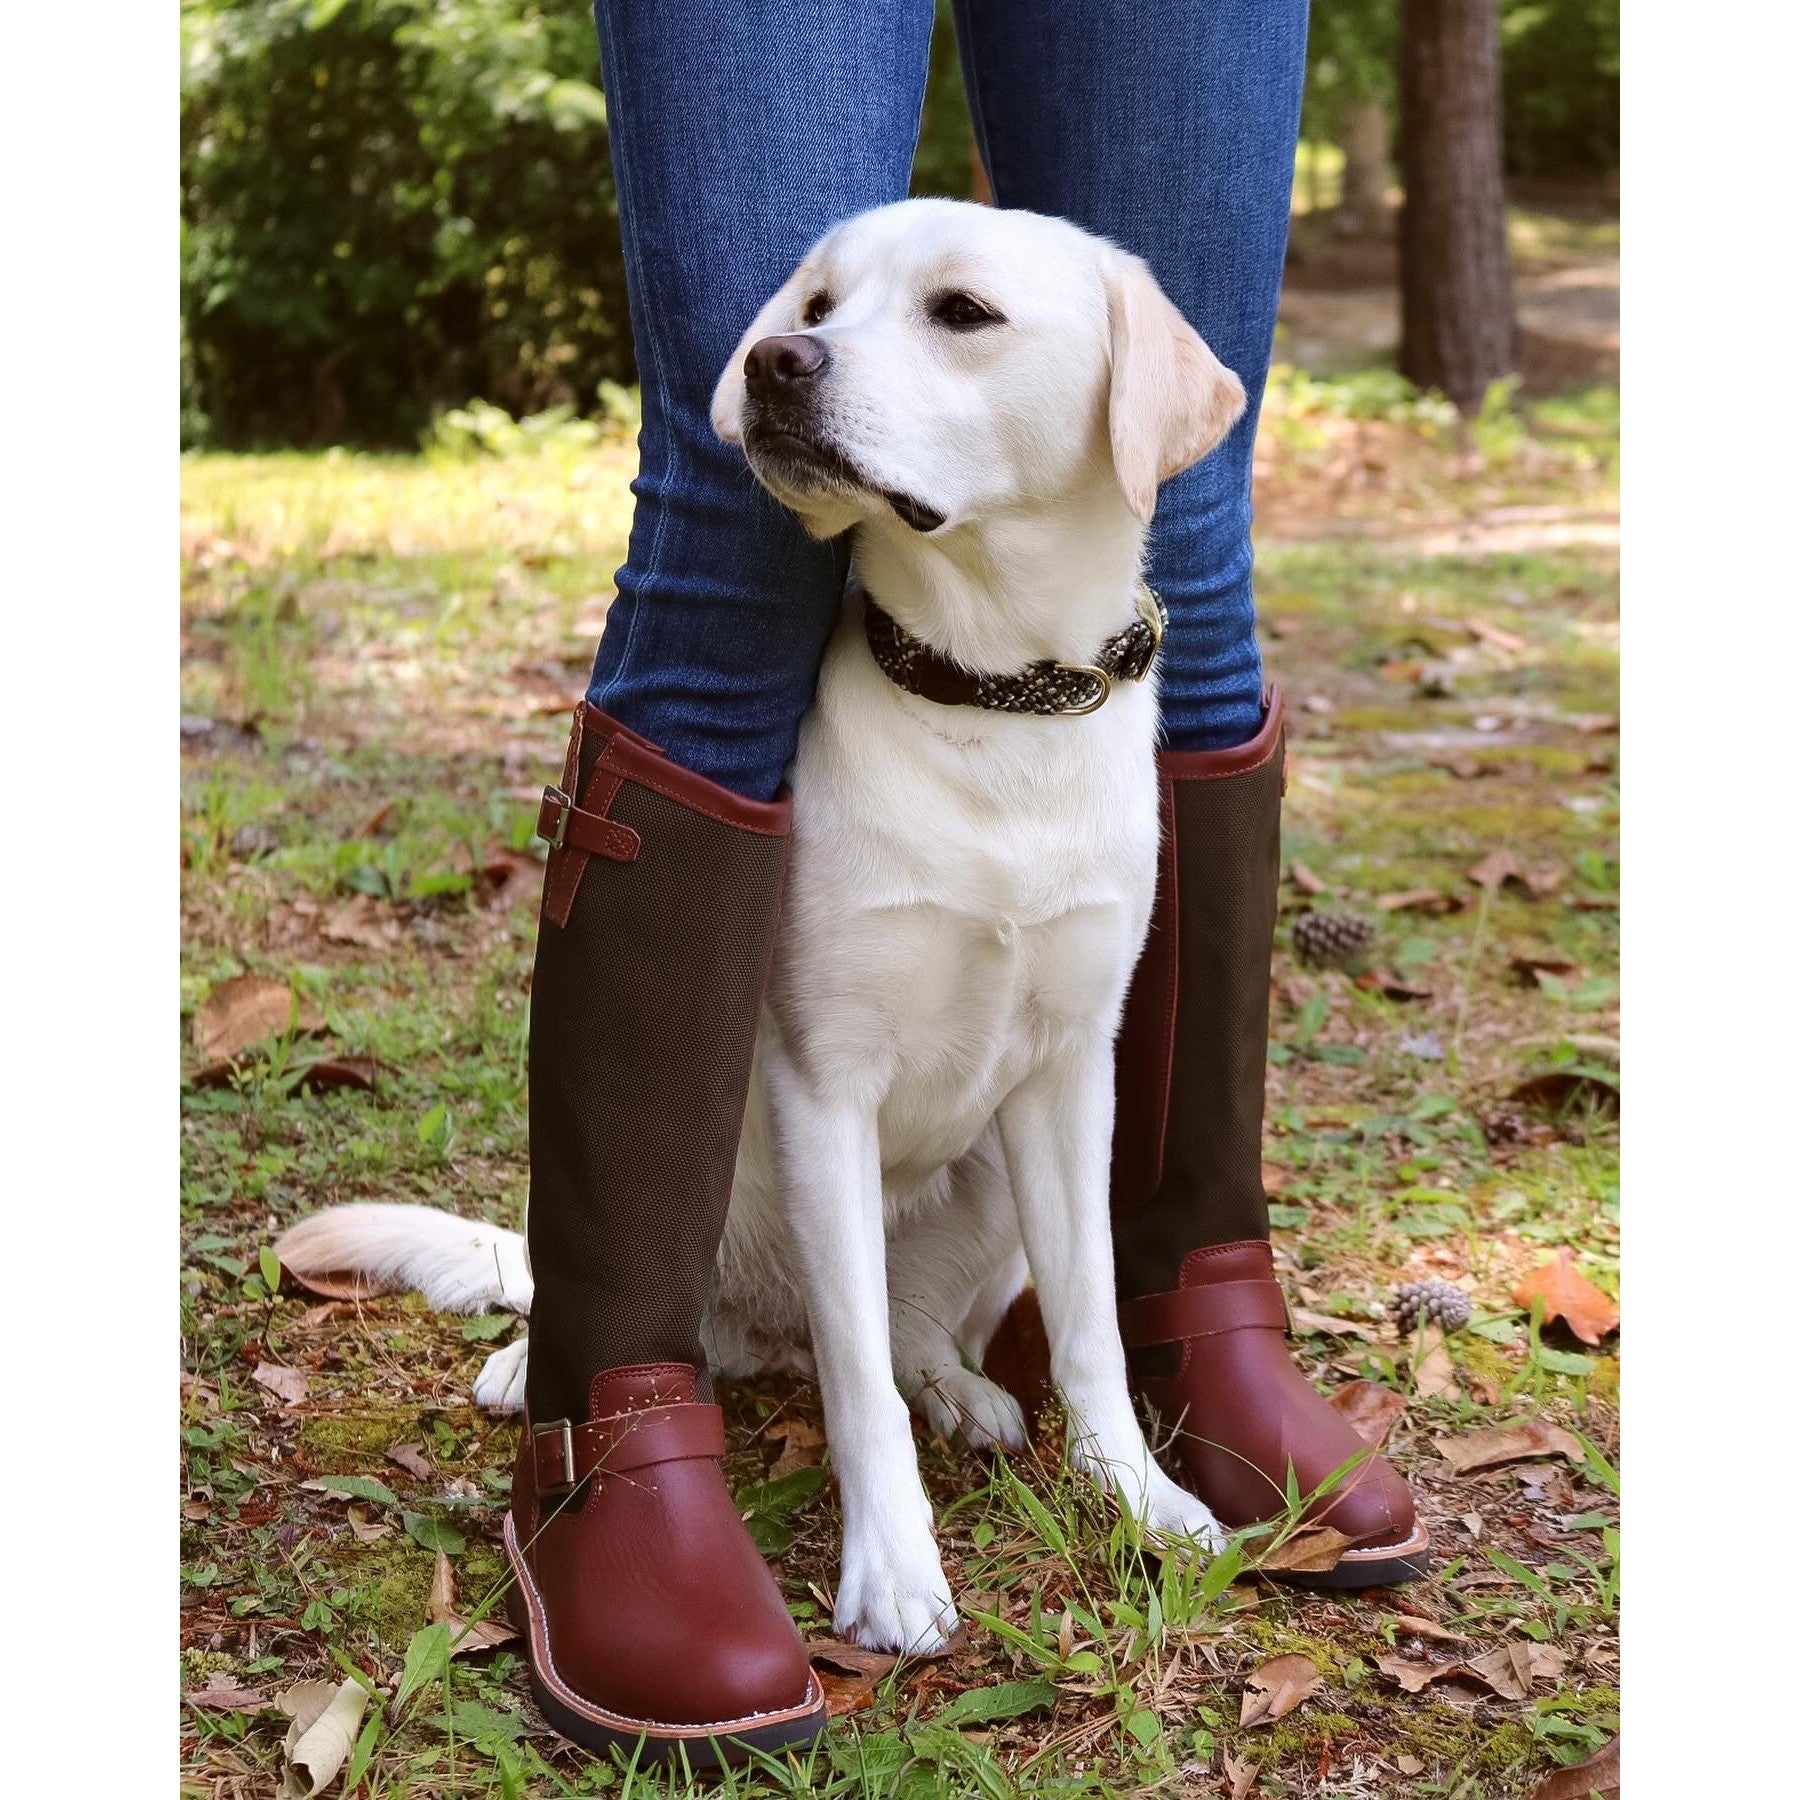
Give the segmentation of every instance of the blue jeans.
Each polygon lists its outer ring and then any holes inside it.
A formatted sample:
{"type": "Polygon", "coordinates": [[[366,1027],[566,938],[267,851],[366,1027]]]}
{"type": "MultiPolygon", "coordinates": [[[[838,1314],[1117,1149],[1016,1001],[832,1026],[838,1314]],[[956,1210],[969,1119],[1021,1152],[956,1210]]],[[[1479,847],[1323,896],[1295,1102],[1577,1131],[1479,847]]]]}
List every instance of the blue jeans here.
{"type": "MultiPolygon", "coordinates": [[[[749,320],[827,228],[854,212],[905,197],[923,97],[934,8],[928,0],[595,0],[643,415],[633,528],[589,688],[590,699],[696,772],[757,800],[771,797],[783,779],[841,601],[846,546],[816,543],[753,482],[740,451],[718,443],[708,422],[711,390],[749,320]]],[[[1284,261],[1304,59],[1307,0],[957,0],[958,38],[976,131],[998,204],[1063,215],[1143,256],[1169,295],[1246,387],[1251,403],[1224,446],[1161,489],[1151,542],[1149,577],[1171,610],[1161,676],[1164,737],[1177,750],[1231,748],[1259,727],[1262,677],[1251,590],[1250,464],[1284,261]]]]}

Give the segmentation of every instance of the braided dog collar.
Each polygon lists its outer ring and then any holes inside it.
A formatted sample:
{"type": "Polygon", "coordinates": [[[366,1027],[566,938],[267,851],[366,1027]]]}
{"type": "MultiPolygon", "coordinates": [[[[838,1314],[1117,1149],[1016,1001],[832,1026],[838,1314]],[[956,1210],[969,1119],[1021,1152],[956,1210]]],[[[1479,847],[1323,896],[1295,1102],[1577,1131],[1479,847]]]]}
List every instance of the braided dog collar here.
{"type": "Polygon", "coordinates": [[[864,633],[877,665],[898,687],[937,704],[974,706],[994,711],[1047,716],[1082,716],[1096,711],[1108,699],[1116,682],[1139,682],[1149,673],[1167,627],[1167,611],[1159,597],[1141,583],[1135,597],[1138,617],[1103,643],[1091,664],[1073,664],[1041,659],[1008,676],[969,671],[903,628],[870,595],[864,594],[864,633]]]}

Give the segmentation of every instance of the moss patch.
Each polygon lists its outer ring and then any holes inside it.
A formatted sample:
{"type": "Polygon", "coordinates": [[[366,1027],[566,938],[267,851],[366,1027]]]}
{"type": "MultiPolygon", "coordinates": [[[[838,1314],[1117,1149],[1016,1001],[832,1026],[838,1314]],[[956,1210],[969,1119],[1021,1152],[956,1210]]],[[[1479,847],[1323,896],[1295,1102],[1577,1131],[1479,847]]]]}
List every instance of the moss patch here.
{"type": "Polygon", "coordinates": [[[411,1408],[398,1408],[384,1413],[321,1415],[305,1422],[298,1443],[309,1465],[322,1473],[367,1473],[384,1463],[388,1447],[413,1435],[420,1415],[411,1408]]]}

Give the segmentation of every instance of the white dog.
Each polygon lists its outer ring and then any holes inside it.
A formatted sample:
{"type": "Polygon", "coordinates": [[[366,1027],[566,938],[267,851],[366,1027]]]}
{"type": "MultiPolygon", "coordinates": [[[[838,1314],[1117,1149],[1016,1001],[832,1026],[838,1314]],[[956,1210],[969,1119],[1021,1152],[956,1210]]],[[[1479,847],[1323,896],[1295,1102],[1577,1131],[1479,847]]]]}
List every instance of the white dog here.
{"type": "MultiPolygon", "coordinates": [[[[979,1445],[1023,1445],[1015,1400],[976,1371],[991,1333],[1028,1276],[1035,1281],[1076,1461],[1160,1538],[1217,1546],[1213,1514],[1157,1468],[1133,1412],[1115,1314],[1108,1208],[1114,1036],[1152,906],[1158,832],[1155,678],[1120,680],[1092,711],[1048,716],[926,701],[884,673],[865,634],[865,593],[913,638],[970,670],[1004,677],[1048,661],[1082,668],[1140,612],[1140,564],[1158,482],[1203,457],[1242,412],[1243,392],[1134,258],[1058,219],[960,203],[913,200],[855,217],[829,233],[754,320],[715,391],[713,425],[816,536],[853,530],[854,588],[826,657],[793,769],[793,863],[704,1341],[721,1374],[816,1366],[845,1525],[835,1628],[871,1646],[935,1652],[956,1622],[915,1457],[907,1401],[937,1430],[979,1445]]],[[[279,1245],[296,1274],[335,1268],[416,1287],[444,1308],[528,1307],[532,1288],[519,1235],[421,1207],[338,1207],[301,1223],[279,1245]]],[[[475,1390],[484,1405],[522,1403],[525,1343],[492,1357],[475,1390]]]]}

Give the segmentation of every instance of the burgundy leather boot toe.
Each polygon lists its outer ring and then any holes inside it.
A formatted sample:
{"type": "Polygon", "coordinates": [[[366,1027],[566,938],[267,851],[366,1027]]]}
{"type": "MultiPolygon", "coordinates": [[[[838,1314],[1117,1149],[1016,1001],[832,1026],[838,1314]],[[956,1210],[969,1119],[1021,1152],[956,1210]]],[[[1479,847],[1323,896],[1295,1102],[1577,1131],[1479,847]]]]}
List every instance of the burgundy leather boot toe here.
{"type": "Polygon", "coordinates": [[[547,1719],[565,1735],[598,1751],[644,1749],[643,1762],[685,1756],[694,1770],[711,1770],[751,1749],[774,1751],[810,1741],[824,1725],[825,1699],[769,1569],[748,1535],[722,1476],[723,1430],[719,1408],[696,1402],[694,1370],[671,1364],[607,1370],[592,1380],[587,1423],[524,1432],[504,1541],[517,1580],[511,1599],[514,1620],[526,1637],[535,1698],[547,1719]]]}
{"type": "Polygon", "coordinates": [[[1160,1349],[1167,1373],[1140,1375],[1138,1388],[1174,1441],[1190,1486],[1234,1530],[1284,1511],[1290,1465],[1301,1495],[1311,1495],[1354,1458],[1354,1467],[1306,1510],[1306,1520],[1331,1527],[1353,1540],[1333,1569],[1304,1579],[1325,1588],[1383,1585],[1426,1574],[1428,1535],[1417,1520],[1409,1488],[1299,1372],[1286,1349],[1287,1309],[1266,1241],[1248,1241],[1197,1249],[1182,1260],[1178,1288],[1128,1301],[1121,1308],[1121,1330],[1128,1352],[1160,1349]]]}

